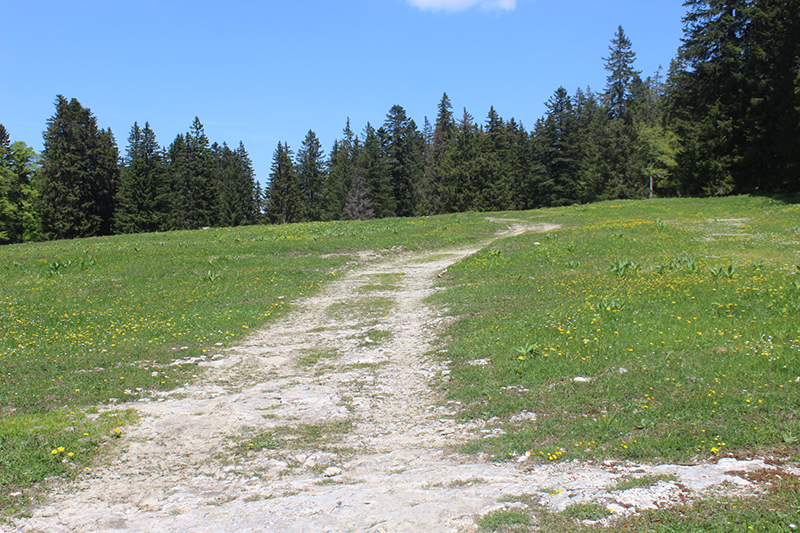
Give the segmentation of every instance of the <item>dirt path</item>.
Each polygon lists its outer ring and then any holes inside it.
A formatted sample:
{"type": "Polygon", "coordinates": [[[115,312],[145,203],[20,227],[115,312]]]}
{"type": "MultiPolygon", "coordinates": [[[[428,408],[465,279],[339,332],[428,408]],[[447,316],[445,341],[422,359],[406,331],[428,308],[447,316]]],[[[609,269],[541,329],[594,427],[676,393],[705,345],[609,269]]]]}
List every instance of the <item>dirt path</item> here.
{"type": "MultiPolygon", "coordinates": [[[[127,430],[120,450],[105,466],[54,492],[43,507],[17,523],[17,531],[154,532],[439,532],[476,531],[475,517],[515,503],[497,503],[503,495],[540,494],[544,503],[557,510],[576,502],[595,500],[620,513],[684,499],[687,495],[727,481],[747,488],[747,481],[724,472],[764,468],[763,462],[721,461],[717,464],[693,466],[590,465],[575,463],[533,466],[521,461],[497,465],[454,453],[455,445],[488,430],[477,424],[458,424],[452,417],[456,409],[441,402],[430,382],[447,374],[446,364],[426,355],[434,349],[438,331],[446,325],[441,311],[424,302],[434,291],[435,278],[450,265],[480,249],[467,247],[434,253],[366,254],[321,294],[296,302],[294,311],[237,347],[226,351],[201,364],[208,368],[203,378],[191,386],[135,405],[143,416],[141,424],[127,430]],[[633,472],[672,473],[680,482],[662,482],[652,488],[610,493],[604,490],[613,480],[633,472]]],[[[538,228],[513,227],[514,233],[538,228]]]]}

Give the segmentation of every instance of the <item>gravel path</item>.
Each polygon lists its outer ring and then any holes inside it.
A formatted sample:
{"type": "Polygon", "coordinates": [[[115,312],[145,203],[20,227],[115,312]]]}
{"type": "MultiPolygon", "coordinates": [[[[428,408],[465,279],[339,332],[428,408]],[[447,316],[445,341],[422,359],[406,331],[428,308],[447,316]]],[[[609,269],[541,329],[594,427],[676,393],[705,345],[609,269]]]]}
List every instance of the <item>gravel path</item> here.
{"type": "MultiPolygon", "coordinates": [[[[119,449],[105,464],[73,483],[56,488],[30,518],[17,520],[15,531],[79,532],[462,532],[477,531],[476,517],[516,503],[497,503],[505,495],[538,494],[546,506],[559,510],[574,502],[597,501],[619,513],[682,501],[720,483],[749,491],[748,481],[726,472],[766,468],[762,461],[721,460],[717,463],[692,466],[564,463],[538,466],[521,460],[497,464],[458,454],[455,445],[488,431],[478,423],[462,424],[454,420],[455,407],[443,403],[430,382],[447,375],[445,363],[426,355],[435,349],[437,335],[447,324],[442,312],[424,303],[442,270],[479,249],[467,247],[434,253],[365,254],[321,294],[295,302],[292,312],[241,344],[201,363],[207,370],[193,385],[134,405],[143,416],[140,425],[127,429],[119,449]],[[604,489],[622,476],[641,473],[671,473],[679,479],[648,488],[609,493],[604,489]]],[[[515,232],[549,228],[511,228],[515,232]]]]}

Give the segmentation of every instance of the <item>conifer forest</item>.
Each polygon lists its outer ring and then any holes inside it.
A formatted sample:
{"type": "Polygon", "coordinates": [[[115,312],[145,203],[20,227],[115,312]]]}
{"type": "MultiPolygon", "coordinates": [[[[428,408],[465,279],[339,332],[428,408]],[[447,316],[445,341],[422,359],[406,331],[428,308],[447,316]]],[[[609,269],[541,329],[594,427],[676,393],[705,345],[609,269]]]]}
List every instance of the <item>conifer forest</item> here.
{"type": "Polygon", "coordinates": [[[294,149],[286,142],[277,143],[269,169],[259,169],[263,190],[244,145],[209,141],[199,118],[167,145],[162,145],[148,122],[132,124],[123,150],[110,130],[99,128],[97,117],[77,99],[56,95],[54,114],[45,122],[43,150],[39,154],[0,125],[0,243],[256,224],[420,216],[467,211],[523,210],[613,199],[645,199],[653,197],[800,193],[800,3],[796,0],[687,0],[682,43],[668,69],[645,74],[635,69],[636,50],[621,26],[612,37],[605,57],[606,85],[602,90],[556,88],[546,103],[546,112],[529,129],[513,118],[502,118],[492,106],[483,118],[476,118],[466,108],[455,109],[445,92],[438,103],[436,117],[417,123],[400,104],[392,106],[384,117],[356,132],[346,118],[341,136],[325,151],[312,128],[294,149]]]}

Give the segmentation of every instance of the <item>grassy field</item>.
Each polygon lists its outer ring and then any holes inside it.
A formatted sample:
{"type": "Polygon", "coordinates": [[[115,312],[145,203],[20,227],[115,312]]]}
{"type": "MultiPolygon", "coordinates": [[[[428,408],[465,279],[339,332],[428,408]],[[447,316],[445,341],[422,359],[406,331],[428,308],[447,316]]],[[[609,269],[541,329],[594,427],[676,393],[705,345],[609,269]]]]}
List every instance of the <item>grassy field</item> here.
{"type": "MultiPolygon", "coordinates": [[[[450,345],[442,356],[451,361],[452,377],[445,385],[449,400],[461,402],[464,418],[493,419],[505,434],[465,444],[465,451],[488,453],[497,460],[528,454],[540,462],[605,459],[690,462],[725,456],[744,458],[759,455],[777,461],[798,460],[800,434],[800,205],[759,198],[617,202],[507,215],[563,224],[559,231],[504,240],[449,269],[445,288],[436,298],[462,319],[450,330],[450,345]]],[[[705,511],[704,519],[681,525],[675,513],[650,518],[666,525],[637,522],[624,531],[736,531],[730,516],[758,515],[741,530],[780,531],[778,515],[799,516],[796,479],[767,505],[730,511],[730,502],[705,511]],[[700,527],[712,513],[719,526],[700,527]]]]}
{"type": "MultiPolygon", "coordinates": [[[[505,434],[465,444],[465,451],[487,453],[499,461],[525,454],[543,462],[574,460],[697,461],[724,456],[767,456],[776,461],[797,461],[800,448],[800,204],[760,197],[734,197],[721,199],[684,199],[605,203],[517,213],[494,213],[492,218],[561,224],[560,230],[505,239],[450,268],[440,281],[448,289],[433,298],[460,318],[448,331],[443,357],[451,362],[451,379],[441,384],[449,400],[462,403],[462,417],[491,419],[505,434]]],[[[50,475],[71,475],[90,465],[93,456],[117,436],[134,416],[124,411],[112,415],[95,406],[129,400],[184,384],[198,372],[190,358],[212,354],[287,311],[293,299],[317,291],[363,249],[435,249],[484,239],[503,226],[475,213],[425,218],[258,227],[115,237],[0,247],[0,407],[1,411],[0,505],[14,513],[26,489],[50,475]]],[[[778,480],[758,502],[707,500],[690,512],[680,509],[646,514],[616,526],[618,531],[783,531],[791,518],[800,526],[798,480],[778,480]]],[[[486,520],[486,530],[529,531],[532,516],[517,511],[513,516],[486,520]]],[[[543,531],[562,531],[588,511],[578,508],[569,516],[544,514],[533,505],[543,531]]]]}
{"type": "Polygon", "coordinates": [[[614,458],[653,461],[691,461],[721,455],[775,454],[794,458],[800,438],[800,237],[800,208],[743,198],[695,201],[616,202],[547,212],[545,216],[564,224],[557,232],[527,235],[499,243],[449,269],[448,290],[439,298],[463,318],[451,333],[454,342],[447,355],[454,364],[450,397],[464,401],[464,416],[506,418],[525,409],[537,413],[537,421],[506,426],[506,436],[474,442],[468,449],[489,451],[497,458],[529,452],[549,460],[614,458]],[[490,364],[474,364],[485,358],[490,364]]]}
{"type": "Polygon", "coordinates": [[[314,293],[363,250],[436,249],[486,238],[502,227],[474,213],[422,219],[389,219],[367,222],[267,226],[97,238],[0,247],[0,414],[0,508],[12,513],[25,498],[26,489],[52,475],[72,475],[90,466],[94,456],[132,420],[132,412],[105,412],[96,406],[139,399],[153,391],[172,389],[187,382],[198,372],[192,358],[211,355],[242,338],[252,329],[280,317],[298,296],[314,293]]]}

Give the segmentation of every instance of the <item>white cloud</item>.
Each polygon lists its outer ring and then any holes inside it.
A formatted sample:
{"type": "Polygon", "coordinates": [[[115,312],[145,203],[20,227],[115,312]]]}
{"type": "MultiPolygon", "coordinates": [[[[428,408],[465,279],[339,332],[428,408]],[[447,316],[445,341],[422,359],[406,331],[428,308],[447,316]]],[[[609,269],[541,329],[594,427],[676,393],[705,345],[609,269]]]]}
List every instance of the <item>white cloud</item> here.
{"type": "Polygon", "coordinates": [[[464,10],[476,6],[486,9],[495,10],[512,10],[516,8],[516,0],[407,0],[413,5],[423,10],[441,10],[454,12],[464,10]]]}

